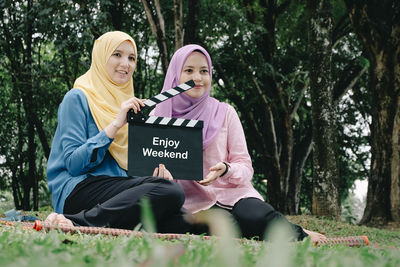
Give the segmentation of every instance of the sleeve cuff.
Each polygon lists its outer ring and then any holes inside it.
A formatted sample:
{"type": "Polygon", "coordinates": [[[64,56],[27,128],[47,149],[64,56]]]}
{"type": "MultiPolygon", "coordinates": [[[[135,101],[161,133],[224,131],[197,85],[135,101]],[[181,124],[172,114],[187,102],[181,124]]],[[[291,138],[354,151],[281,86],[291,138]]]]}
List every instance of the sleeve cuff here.
{"type": "Polygon", "coordinates": [[[222,163],[226,166],[226,168],[224,172],[219,176],[222,177],[227,174],[230,168],[230,166],[227,162],[223,161],[222,163]]]}
{"type": "Polygon", "coordinates": [[[89,139],[88,142],[98,144],[94,147],[97,148],[98,148],[106,146],[110,144],[111,144],[114,139],[113,138],[109,138],[106,134],[104,130],[102,130],[96,135],[89,139]]]}

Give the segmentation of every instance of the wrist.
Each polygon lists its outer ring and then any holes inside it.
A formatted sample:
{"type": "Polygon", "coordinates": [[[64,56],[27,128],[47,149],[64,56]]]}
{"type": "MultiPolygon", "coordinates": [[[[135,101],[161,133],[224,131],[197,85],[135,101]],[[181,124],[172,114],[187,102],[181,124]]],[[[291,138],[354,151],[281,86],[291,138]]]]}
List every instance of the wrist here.
{"type": "Polygon", "coordinates": [[[219,176],[221,177],[225,175],[228,171],[230,166],[229,165],[229,164],[225,162],[221,162],[225,165],[225,171],[219,176]]]}
{"type": "Polygon", "coordinates": [[[112,127],[118,130],[121,128],[122,128],[123,124],[122,126],[118,125],[119,124],[115,121],[112,121],[111,126],[112,124],[112,127]]]}

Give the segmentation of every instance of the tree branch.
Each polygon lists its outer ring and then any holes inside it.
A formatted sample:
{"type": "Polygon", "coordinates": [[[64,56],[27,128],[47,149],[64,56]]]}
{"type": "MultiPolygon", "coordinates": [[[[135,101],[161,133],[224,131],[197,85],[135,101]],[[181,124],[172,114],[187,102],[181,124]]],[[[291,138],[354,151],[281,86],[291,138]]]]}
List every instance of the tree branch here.
{"type": "Polygon", "coordinates": [[[165,38],[165,24],[162,13],[161,12],[161,8],[159,0],[154,0],[156,12],[159,24],[159,27],[163,37],[165,38]]]}
{"type": "Polygon", "coordinates": [[[347,13],[341,17],[338,22],[333,29],[332,34],[332,49],[335,49],[341,38],[343,37],[352,31],[350,20],[347,14],[347,13]]]}
{"type": "Polygon", "coordinates": [[[294,115],[295,114],[296,114],[299,107],[301,103],[303,97],[306,91],[309,86],[309,79],[307,79],[306,82],[303,87],[300,93],[300,95],[296,102],[295,106],[294,106],[292,111],[289,116],[290,116],[290,119],[293,119],[294,115]]]}
{"type": "MultiPolygon", "coordinates": [[[[274,122],[274,117],[271,108],[271,106],[266,95],[264,93],[255,77],[250,72],[249,75],[251,78],[253,83],[257,90],[258,94],[261,98],[266,107],[266,111],[267,111],[266,115],[270,128],[273,144],[273,156],[277,167],[280,168],[280,152],[278,148],[278,144],[275,127],[274,122]]],[[[243,64],[243,69],[247,70],[251,70],[250,69],[245,60],[242,54],[239,51],[239,55],[242,66],[243,64]]]]}
{"type": "Polygon", "coordinates": [[[333,100],[336,105],[341,99],[349,90],[353,88],[356,83],[357,83],[364,73],[368,70],[369,66],[367,65],[362,68],[361,67],[360,65],[356,65],[352,63],[351,62],[343,72],[344,75],[341,76],[341,79],[335,84],[333,92],[333,100]]]}
{"type": "MultiPolygon", "coordinates": [[[[244,101],[238,95],[236,90],[234,90],[233,86],[231,86],[227,77],[226,78],[219,63],[214,63],[214,66],[217,72],[215,76],[216,76],[216,80],[219,80],[218,74],[220,75],[222,80],[224,81],[224,85],[223,89],[228,89],[222,91],[227,93],[226,94],[235,104],[238,108],[244,118],[248,123],[247,125],[249,125],[254,135],[251,136],[256,136],[257,140],[257,143],[262,144],[263,144],[262,150],[264,154],[265,153],[267,152],[267,148],[263,145],[266,143],[262,141],[262,131],[257,123],[253,113],[251,112],[245,112],[246,110],[244,101]],[[230,92],[225,92],[228,90],[230,92]]],[[[222,87],[219,83],[217,83],[219,87],[223,88],[222,87]]]]}
{"type": "Polygon", "coordinates": [[[142,0],[142,3],[153,34],[156,37],[157,45],[160,51],[162,67],[165,74],[167,70],[169,63],[169,58],[166,40],[165,31],[164,21],[160,5],[159,0],[155,0],[156,17],[152,12],[150,4],[150,0],[142,0]]]}
{"type": "Polygon", "coordinates": [[[153,17],[154,17],[149,4],[149,1],[145,0],[142,0],[142,2],[146,15],[147,18],[149,22],[151,29],[152,32],[155,37],[157,37],[157,30],[156,23],[153,17]]]}

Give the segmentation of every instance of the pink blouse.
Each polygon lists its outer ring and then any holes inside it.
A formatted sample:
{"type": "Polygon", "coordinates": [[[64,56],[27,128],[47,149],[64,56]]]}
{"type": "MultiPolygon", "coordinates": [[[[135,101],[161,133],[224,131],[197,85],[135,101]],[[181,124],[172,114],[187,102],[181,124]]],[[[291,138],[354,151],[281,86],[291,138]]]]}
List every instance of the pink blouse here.
{"type": "Polygon", "coordinates": [[[231,209],[237,201],[243,198],[253,197],[258,198],[264,201],[262,197],[254,188],[251,183],[253,172],[251,159],[248,153],[244,132],[238,116],[234,108],[229,105],[224,123],[219,133],[212,144],[208,148],[203,151],[203,173],[204,177],[208,174],[210,168],[219,162],[226,161],[230,166],[229,170],[224,176],[220,177],[207,186],[203,186],[193,181],[185,180],[176,180],[183,187],[185,194],[185,200],[184,207],[194,213],[199,211],[208,209],[216,204],[225,208],[231,209]]]}

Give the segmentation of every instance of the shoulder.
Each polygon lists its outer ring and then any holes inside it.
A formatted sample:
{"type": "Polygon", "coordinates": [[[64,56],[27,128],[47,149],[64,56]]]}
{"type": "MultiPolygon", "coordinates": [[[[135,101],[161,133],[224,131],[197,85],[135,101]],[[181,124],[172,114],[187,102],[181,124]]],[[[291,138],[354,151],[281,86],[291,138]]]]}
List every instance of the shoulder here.
{"type": "Polygon", "coordinates": [[[231,105],[225,102],[223,103],[227,106],[226,119],[227,120],[229,120],[238,118],[238,114],[235,108],[231,105]]]}
{"type": "Polygon", "coordinates": [[[64,95],[64,97],[62,103],[67,104],[79,104],[87,107],[88,103],[85,95],[80,89],[74,88],[70,90],[64,95]]]}
{"type": "Polygon", "coordinates": [[[59,113],[61,114],[65,114],[62,116],[75,116],[78,114],[87,114],[90,112],[89,105],[87,99],[85,95],[80,89],[75,88],[70,90],[65,94],[63,99],[59,107],[59,113]]]}
{"type": "Polygon", "coordinates": [[[237,114],[237,113],[234,107],[231,105],[225,102],[224,103],[227,107],[227,113],[232,113],[237,114]]]}
{"type": "Polygon", "coordinates": [[[72,98],[79,99],[86,99],[86,97],[82,90],[81,90],[77,88],[74,88],[70,90],[65,94],[64,99],[72,98]]]}
{"type": "Polygon", "coordinates": [[[225,103],[227,105],[227,109],[225,121],[224,125],[230,129],[235,131],[243,127],[242,126],[241,120],[236,110],[232,105],[225,103]]]}

